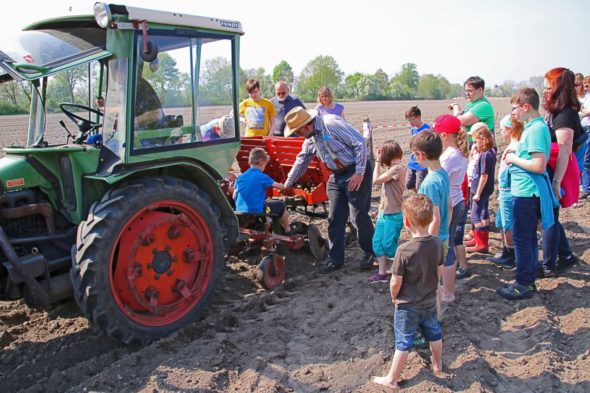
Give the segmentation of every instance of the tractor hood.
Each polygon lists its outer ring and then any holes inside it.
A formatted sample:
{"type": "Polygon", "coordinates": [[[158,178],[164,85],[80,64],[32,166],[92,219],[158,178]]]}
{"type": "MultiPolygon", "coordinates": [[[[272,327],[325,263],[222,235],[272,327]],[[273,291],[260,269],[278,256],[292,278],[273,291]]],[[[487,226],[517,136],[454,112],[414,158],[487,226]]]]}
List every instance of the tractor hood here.
{"type": "Polygon", "coordinates": [[[112,54],[106,50],[106,29],[100,28],[92,18],[77,17],[65,20],[61,19],[58,23],[51,23],[39,24],[12,37],[10,47],[0,49],[0,83],[13,79],[18,80],[35,80],[57,72],[95,60],[107,57],[112,54]]]}
{"type": "Polygon", "coordinates": [[[24,156],[5,156],[0,159],[0,183],[2,191],[10,191],[35,187],[50,187],[50,183],[37,171],[33,167],[24,156]]]}

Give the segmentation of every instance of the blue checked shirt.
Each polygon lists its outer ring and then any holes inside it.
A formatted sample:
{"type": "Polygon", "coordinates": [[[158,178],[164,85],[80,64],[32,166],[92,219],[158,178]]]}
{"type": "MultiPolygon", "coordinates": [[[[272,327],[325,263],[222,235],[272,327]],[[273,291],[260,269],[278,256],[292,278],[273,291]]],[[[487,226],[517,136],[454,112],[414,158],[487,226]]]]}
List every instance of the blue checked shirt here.
{"type": "Polygon", "coordinates": [[[319,159],[323,161],[330,170],[337,170],[338,168],[332,157],[339,159],[345,166],[356,165],[355,172],[360,175],[364,175],[368,156],[368,151],[363,136],[351,125],[339,116],[333,115],[318,116],[315,119],[315,134],[304,141],[301,152],[297,156],[296,160],[285,182],[285,187],[291,187],[305,172],[313,156],[317,155],[319,159]]]}

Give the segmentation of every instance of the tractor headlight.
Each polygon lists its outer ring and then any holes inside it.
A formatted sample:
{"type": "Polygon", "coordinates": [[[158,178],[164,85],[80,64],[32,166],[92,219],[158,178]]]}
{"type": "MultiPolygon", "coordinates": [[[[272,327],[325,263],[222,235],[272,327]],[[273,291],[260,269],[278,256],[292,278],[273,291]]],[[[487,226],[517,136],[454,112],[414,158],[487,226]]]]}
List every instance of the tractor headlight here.
{"type": "Polygon", "coordinates": [[[102,28],[107,28],[112,22],[112,14],[110,9],[108,5],[104,2],[96,2],[94,5],[94,11],[95,19],[98,25],[102,28]]]}

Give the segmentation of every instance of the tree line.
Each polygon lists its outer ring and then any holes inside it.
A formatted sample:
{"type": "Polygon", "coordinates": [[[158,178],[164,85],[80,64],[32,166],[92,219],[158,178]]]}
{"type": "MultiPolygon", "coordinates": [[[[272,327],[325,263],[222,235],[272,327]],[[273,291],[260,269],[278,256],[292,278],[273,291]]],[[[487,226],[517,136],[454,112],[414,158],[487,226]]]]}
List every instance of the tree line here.
{"type": "MultiPolygon", "coordinates": [[[[442,75],[420,74],[416,64],[412,63],[403,64],[400,70],[390,77],[382,68],[371,74],[357,72],[346,76],[332,56],[318,56],[309,62],[297,77],[288,62],[283,60],[273,68],[270,74],[263,67],[248,69],[240,69],[239,82],[239,99],[248,97],[244,85],[247,79],[259,79],[263,95],[268,98],[274,96],[274,83],[279,80],[285,80],[291,87],[291,92],[306,102],[314,102],[320,86],[329,86],[338,100],[361,101],[392,100],[447,99],[463,95],[463,85],[450,82],[442,75]]],[[[167,106],[188,106],[193,95],[190,86],[191,77],[179,71],[175,60],[164,52],[160,56],[160,70],[156,73],[148,73],[144,76],[154,87],[167,106]]],[[[201,105],[227,105],[231,103],[232,91],[231,62],[222,57],[206,60],[202,66],[198,93],[201,105]]],[[[80,66],[57,74],[49,80],[48,91],[52,91],[46,105],[48,112],[57,111],[60,102],[88,103],[88,66],[80,66]]],[[[9,81],[0,85],[0,115],[28,113],[30,102],[30,85],[26,82],[9,81]]],[[[510,96],[519,88],[526,85],[542,90],[543,77],[536,76],[522,82],[506,81],[502,85],[488,86],[485,95],[503,97],[510,96]]]]}

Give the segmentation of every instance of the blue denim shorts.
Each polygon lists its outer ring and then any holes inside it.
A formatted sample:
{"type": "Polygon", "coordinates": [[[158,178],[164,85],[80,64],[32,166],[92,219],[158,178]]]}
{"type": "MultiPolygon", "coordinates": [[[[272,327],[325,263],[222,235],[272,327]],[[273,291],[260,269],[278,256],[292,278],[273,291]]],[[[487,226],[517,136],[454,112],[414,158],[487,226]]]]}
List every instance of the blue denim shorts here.
{"type": "Polygon", "coordinates": [[[463,235],[461,235],[460,243],[456,242],[456,235],[459,228],[464,233],[465,220],[466,218],[464,201],[461,201],[454,206],[452,211],[452,215],[451,222],[449,228],[448,250],[445,257],[444,266],[452,266],[456,260],[456,256],[454,250],[454,246],[462,244],[463,240],[463,235]]]}
{"type": "Polygon", "coordinates": [[[436,305],[431,305],[427,306],[412,306],[396,307],[394,314],[394,323],[395,345],[396,349],[402,351],[408,351],[412,346],[414,337],[418,328],[420,328],[422,334],[428,342],[438,341],[442,339],[442,330],[437,317],[436,305]]]}
{"type": "Polygon", "coordinates": [[[467,221],[468,211],[467,205],[464,210],[462,219],[457,223],[455,235],[454,240],[454,245],[458,246],[463,244],[465,232],[465,226],[467,221]]]}

